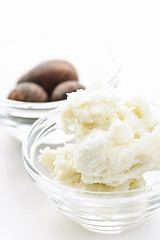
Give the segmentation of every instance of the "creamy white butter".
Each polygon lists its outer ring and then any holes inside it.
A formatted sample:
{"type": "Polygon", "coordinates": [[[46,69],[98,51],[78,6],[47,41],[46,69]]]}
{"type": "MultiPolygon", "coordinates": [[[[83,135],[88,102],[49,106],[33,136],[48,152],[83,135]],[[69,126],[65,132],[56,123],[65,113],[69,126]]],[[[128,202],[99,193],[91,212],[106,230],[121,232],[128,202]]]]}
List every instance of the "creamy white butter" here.
{"type": "Polygon", "coordinates": [[[60,126],[65,133],[74,133],[76,137],[76,144],[67,144],[63,147],[56,149],[47,148],[41,151],[40,160],[45,166],[49,168],[52,173],[52,177],[56,180],[65,185],[77,188],[95,191],[117,191],[133,189],[144,185],[143,174],[147,171],[160,170],[160,122],[154,117],[148,104],[143,100],[138,98],[124,99],[116,96],[116,91],[105,86],[95,87],[97,88],[89,88],[85,90],[78,90],[77,92],[69,94],[65,104],[61,109],[60,126]]]}

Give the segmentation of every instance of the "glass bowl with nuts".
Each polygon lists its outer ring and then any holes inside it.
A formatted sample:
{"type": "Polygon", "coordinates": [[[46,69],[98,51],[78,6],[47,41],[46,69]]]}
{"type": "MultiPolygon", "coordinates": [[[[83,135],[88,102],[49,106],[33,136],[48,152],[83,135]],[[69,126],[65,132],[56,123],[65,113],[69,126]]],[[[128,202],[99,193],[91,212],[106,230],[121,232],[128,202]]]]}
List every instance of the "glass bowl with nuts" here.
{"type": "Polygon", "coordinates": [[[24,39],[20,41],[6,42],[1,49],[1,53],[0,60],[2,68],[1,69],[1,77],[3,80],[3,84],[0,90],[0,124],[4,126],[8,130],[9,134],[17,138],[18,140],[23,141],[25,135],[30,129],[32,124],[50,110],[54,109],[61,105],[67,96],[67,93],[75,91],[78,89],[84,89],[89,82],[89,80],[103,79],[110,85],[116,87],[119,82],[118,76],[120,71],[120,66],[106,43],[100,44],[97,39],[73,37],[61,36],[48,36],[46,37],[36,38],[28,40],[24,39]]]}

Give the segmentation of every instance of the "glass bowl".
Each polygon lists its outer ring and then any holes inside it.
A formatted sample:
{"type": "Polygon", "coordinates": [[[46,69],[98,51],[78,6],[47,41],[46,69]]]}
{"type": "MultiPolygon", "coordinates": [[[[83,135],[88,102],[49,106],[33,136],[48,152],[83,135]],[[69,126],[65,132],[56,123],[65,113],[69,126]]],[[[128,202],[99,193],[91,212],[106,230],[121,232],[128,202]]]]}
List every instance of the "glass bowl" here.
{"type": "Polygon", "coordinates": [[[0,58],[1,69],[0,71],[3,84],[0,90],[0,123],[5,127],[6,127],[10,134],[22,141],[25,135],[29,130],[34,121],[50,110],[55,108],[60,105],[62,101],[45,103],[28,103],[9,100],[7,98],[8,94],[15,86],[18,79],[25,73],[40,63],[48,60],[57,59],[65,60],[71,62],[75,67],[78,73],[79,80],[85,87],[89,82],[89,80],[93,81],[97,79],[103,79],[111,86],[115,87],[119,84],[118,74],[120,70],[120,66],[109,46],[100,39],[87,36],[88,37],[80,36],[48,36],[44,37],[36,37],[29,39],[21,39],[18,41],[7,42],[0,46],[1,53],[0,58]]]}
{"type": "Polygon", "coordinates": [[[22,153],[25,166],[31,178],[38,186],[56,205],[60,211],[61,211],[74,221],[89,230],[102,233],[119,233],[134,227],[138,225],[155,213],[160,207],[160,176],[159,172],[147,173],[145,179],[147,181],[147,185],[139,189],[119,192],[94,192],[75,189],[55,182],[56,181],[50,179],[50,171],[44,167],[42,163],[39,162],[38,157],[40,150],[48,146],[52,148],[56,148],[59,146],[63,146],[65,143],[74,141],[74,135],[66,135],[57,127],[58,115],[59,110],[56,108],[35,122],[32,127],[30,132],[23,143],[22,149],[22,153]]]}

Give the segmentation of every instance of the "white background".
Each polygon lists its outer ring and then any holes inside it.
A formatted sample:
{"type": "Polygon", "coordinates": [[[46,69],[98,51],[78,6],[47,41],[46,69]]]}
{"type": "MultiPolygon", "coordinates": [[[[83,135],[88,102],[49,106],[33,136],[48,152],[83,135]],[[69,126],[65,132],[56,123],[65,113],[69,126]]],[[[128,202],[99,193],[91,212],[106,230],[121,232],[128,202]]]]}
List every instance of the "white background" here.
{"type": "MultiPolygon", "coordinates": [[[[84,39],[97,39],[97,44],[102,44],[109,43],[114,50],[123,67],[123,80],[120,87],[125,90],[132,89],[142,93],[153,100],[159,102],[160,80],[160,10],[159,1],[125,0],[110,1],[104,0],[84,0],[78,1],[68,0],[48,1],[50,0],[40,1],[35,0],[29,1],[19,0],[0,0],[0,43],[1,47],[9,41],[14,41],[23,39],[26,43],[35,38],[40,38],[46,36],[60,35],[73,37],[76,35],[84,39]]],[[[24,168],[21,156],[21,144],[7,133],[4,128],[0,125],[0,160],[1,164],[0,171],[0,238],[5,240],[14,239],[18,240],[23,239],[39,240],[43,239],[48,240],[53,239],[57,240],[62,239],[111,239],[115,240],[136,239],[159,239],[160,231],[159,223],[160,221],[160,212],[158,213],[145,223],[137,228],[128,232],[114,236],[96,234],[83,229],[79,226],[71,221],[57,210],[54,205],[35,185],[29,178],[24,168]]],[[[2,87],[7,88],[10,84],[9,80],[3,82],[3,74],[1,74],[1,66],[3,69],[3,57],[5,60],[5,52],[2,51],[0,59],[0,82],[2,87]]]]}

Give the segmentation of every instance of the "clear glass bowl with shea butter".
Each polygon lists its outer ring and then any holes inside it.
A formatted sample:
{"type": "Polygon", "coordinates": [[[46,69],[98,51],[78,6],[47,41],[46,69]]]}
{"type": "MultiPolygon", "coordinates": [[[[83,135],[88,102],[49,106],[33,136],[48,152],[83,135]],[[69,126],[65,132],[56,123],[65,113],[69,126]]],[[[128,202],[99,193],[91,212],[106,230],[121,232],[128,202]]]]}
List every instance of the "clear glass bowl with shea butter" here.
{"type": "MultiPolygon", "coordinates": [[[[74,135],[66,135],[57,127],[58,115],[59,111],[58,108],[51,111],[46,115],[41,118],[34,123],[28,135],[23,144],[23,157],[25,166],[32,179],[37,185],[54,203],[60,210],[71,219],[85,228],[92,231],[103,233],[119,233],[132,228],[142,223],[143,222],[159,210],[160,206],[160,176],[159,172],[155,172],[149,173],[144,176],[146,183],[145,187],[127,191],[111,192],[100,192],[88,191],[77,189],[60,184],[50,178],[50,171],[40,162],[38,157],[41,149],[47,147],[56,148],[60,146],[64,146],[65,143],[70,143],[74,142],[74,135]]],[[[152,106],[155,110],[156,113],[160,112],[159,106],[152,106]]]]}

